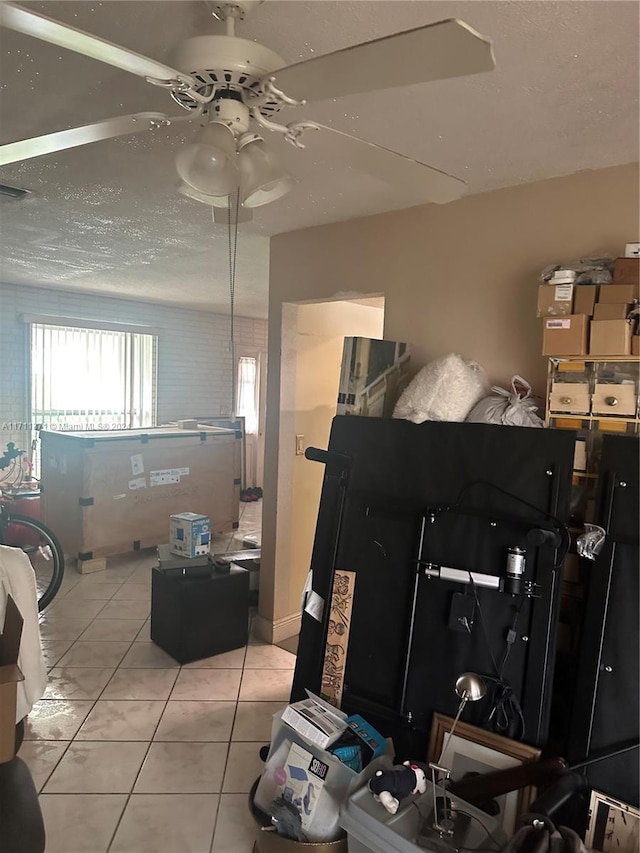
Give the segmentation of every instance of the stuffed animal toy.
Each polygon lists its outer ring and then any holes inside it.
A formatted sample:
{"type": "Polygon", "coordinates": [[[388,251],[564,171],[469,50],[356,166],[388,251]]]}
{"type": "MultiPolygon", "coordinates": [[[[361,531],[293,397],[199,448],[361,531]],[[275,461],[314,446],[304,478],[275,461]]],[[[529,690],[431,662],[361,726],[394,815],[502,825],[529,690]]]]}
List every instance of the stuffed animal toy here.
{"type": "Polygon", "coordinates": [[[407,761],[400,767],[383,771],[379,769],[369,782],[369,787],[375,799],[381,803],[390,814],[396,814],[401,800],[412,794],[420,794],[426,791],[427,784],[424,770],[417,765],[407,761]]]}

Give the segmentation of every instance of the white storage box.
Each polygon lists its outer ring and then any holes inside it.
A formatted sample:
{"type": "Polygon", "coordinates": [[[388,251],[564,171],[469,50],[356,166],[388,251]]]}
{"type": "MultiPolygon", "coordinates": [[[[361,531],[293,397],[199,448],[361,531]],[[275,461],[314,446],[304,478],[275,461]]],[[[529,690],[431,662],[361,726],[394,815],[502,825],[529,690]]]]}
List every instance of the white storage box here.
{"type": "Polygon", "coordinates": [[[189,558],[199,557],[209,554],[211,538],[211,522],[208,516],[190,512],[184,512],[170,516],[170,549],[172,553],[189,558]]]}

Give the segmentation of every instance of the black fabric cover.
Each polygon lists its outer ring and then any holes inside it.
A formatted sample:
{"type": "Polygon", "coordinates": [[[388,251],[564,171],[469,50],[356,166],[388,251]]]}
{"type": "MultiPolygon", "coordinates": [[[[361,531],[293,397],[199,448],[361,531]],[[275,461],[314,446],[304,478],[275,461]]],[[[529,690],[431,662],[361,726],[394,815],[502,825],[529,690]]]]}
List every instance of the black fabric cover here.
{"type": "MultiPolygon", "coordinates": [[[[573,432],[480,424],[426,423],[418,425],[402,420],[340,416],[333,421],[329,450],[353,460],[350,472],[326,469],[312,559],[313,588],[328,602],[334,568],[357,572],[346,665],[343,710],[361,713],[395,736],[403,721],[426,737],[434,710],[453,715],[459,702],[453,690],[457,676],[467,670],[493,674],[492,654],[498,665],[505,651],[505,637],[519,607],[517,638],[511,649],[504,672],[523,707],[527,724],[526,741],[541,744],[546,735],[558,593],[553,546],[529,548],[526,536],[531,529],[551,523],[547,513],[567,520],[574,439],[573,432]],[[508,546],[527,547],[527,578],[540,584],[539,597],[531,600],[477,587],[483,620],[478,614],[471,634],[448,628],[453,593],[474,594],[470,586],[427,578],[417,572],[417,559],[465,570],[503,576],[508,546]],[[431,508],[435,514],[420,544],[422,519],[431,508]],[[410,634],[415,591],[415,617],[410,634]]],[[[304,688],[319,691],[327,628],[304,613],[291,700],[303,698],[304,688]]],[[[464,718],[482,723],[483,708],[470,707],[464,718]]]]}
{"type": "MultiPolygon", "coordinates": [[[[639,519],[638,510],[640,446],[637,437],[611,435],[604,438],[600,470],[600,484],[595,520],[608,532],[604,548],[592,566],[587,602],[575,700],[572,716],[572,739],[569,756],[572,763],[610,752],[629,743],[637,742],[640,736],[640,692],[638,680],[640,657],[639,602],[640,598],[638,536],[639,519]]],[[[603,793],[638,807],[640,796],[639,750],[635,749],[620,756],[592,764],[586,772],[590,785],[603,793]]]]}

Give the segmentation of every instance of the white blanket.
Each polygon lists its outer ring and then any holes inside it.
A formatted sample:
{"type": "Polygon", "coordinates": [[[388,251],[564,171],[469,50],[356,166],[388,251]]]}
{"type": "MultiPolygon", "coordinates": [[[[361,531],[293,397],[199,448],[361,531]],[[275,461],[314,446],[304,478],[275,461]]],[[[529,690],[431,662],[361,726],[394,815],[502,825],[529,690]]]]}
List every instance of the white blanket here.
{"type": "Polygon", "coordinates": [[[16,722],[24,718],[43,694],[47,683],[47,672],[40,642],[36,585],[34,572],[28,557],[18,548],[0,546],[0,627],[4,624],[7,596],[11,594],[24,620],[18,661],[18,665],[24,676],[24,681],[18,684],[17,693],[16,722]]]}

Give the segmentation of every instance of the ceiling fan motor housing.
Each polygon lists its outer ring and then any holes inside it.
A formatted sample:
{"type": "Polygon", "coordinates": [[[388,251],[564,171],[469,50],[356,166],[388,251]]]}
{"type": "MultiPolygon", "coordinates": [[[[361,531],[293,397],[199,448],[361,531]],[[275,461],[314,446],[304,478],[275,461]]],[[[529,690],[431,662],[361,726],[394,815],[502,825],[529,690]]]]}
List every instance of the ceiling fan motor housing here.
{"type": "MultiPolygon", "coordinates": [[[[221,35],[195,36],[180,43],[172,54],[170,60],[175,68],[194,77],[201,84],[196,91],[205,95],[212,85],[217,87],[224,86],[239,92],[243,90],[249,92],[256,91],[259,87],[261,79],[284,67],[285,63],[275,52],[258,43],[237,37],[221,35]]],[[[187,92],[177,92],[173,95],[185,108],[194,109],[199,105],[187,92]]],[[[273,99],[260,107],[260,111],[266,118],[280,111],[281,104],[273,99]]]]}

